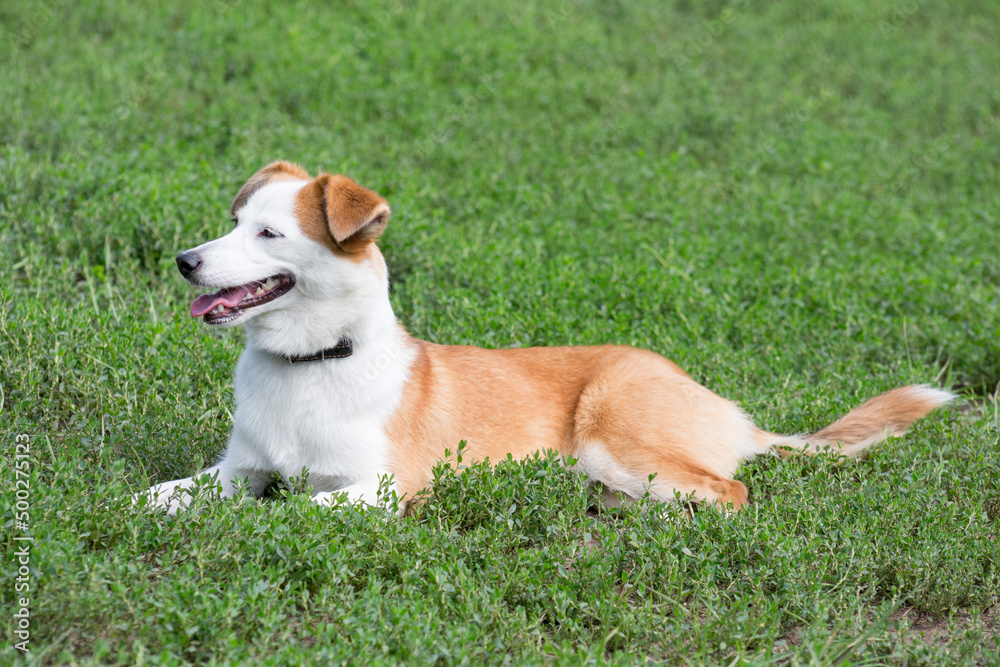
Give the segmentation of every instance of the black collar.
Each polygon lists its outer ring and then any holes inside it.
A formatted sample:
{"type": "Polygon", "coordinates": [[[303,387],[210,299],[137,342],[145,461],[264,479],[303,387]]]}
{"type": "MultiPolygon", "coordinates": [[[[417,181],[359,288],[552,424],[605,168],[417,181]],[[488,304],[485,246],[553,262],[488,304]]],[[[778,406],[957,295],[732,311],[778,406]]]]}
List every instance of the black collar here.
{"type": "Polygon", "coordinates": [[[353,349],[352,344],[349,340],[343,339],[334,347],[325,349],[309,355],[298,356],[280,355],[291,364],[302,362],[319,361],[324,361],[328,359],[343,358],[353,355],[353,349]]]}

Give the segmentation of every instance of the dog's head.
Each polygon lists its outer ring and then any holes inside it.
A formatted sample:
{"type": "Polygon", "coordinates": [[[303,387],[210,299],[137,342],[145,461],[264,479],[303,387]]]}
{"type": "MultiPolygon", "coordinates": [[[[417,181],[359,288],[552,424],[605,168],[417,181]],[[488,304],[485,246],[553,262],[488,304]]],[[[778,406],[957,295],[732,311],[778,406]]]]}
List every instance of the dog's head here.
{"type": "Polygon", "coordinates": [[[328,338],[349,335],[353,325],[387,288],[387,273],[384,261],[374,242],[385,228],[391,210],[384,198],[344,176],[324,174],[314,178],[297,165],[282,161],[263,167],[244,184],[231,205],[234,229],[223,237],[184,252],[175,258],[180,272],[192,284],[218,290],[195,299],[190,314],[216,326],[246,323],[255,333],[274,333],[266,347],[283,354],[305,353],[328,338]]]}

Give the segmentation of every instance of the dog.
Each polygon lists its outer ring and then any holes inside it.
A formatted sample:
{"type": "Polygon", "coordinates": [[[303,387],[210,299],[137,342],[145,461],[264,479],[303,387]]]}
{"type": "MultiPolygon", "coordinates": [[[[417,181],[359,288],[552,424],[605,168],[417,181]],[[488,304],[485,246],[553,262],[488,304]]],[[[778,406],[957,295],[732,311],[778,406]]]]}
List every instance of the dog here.
{"type": "Polygon", "coordinates": [[[434,465],[463,440],[472,460],[520,459],[542,450],[555,450],[593,482],[601,484],[611,505],[649,496],[664,502],[682,496],[737,512],[749,499],[746,486],[732,477],[743,460],[763,454],[813,453],[828,448],[849,457],[890,436],[902,435],[913,422],[955,398],[952,393],[925,385],[905,386],[881,394],[820,431],[804,436],[782,436],[760,429],[735,405],[694,381],[674,363],[650,351],[619,345],[506,349],[438,345],[415,339],[398,323],[390,305],[387,265],[376,243],[390,216],[390,206],[382,197],[345,176],[325,174],[313,178],[297,164],[279,160],[260,169],[240,189],[231,206],[232,232],[176,256],[179,271],[190,284],[217,291],[197,297],[189,312],[211,326],[245,326],[247,343],[235,369],[235,419],[227,448],[218,463],[194,477],[157,484],[144,493],[151,504],[172,513],[186,506],[197,480],[210,475],[224,498],[242,487],[257,497],[265,492],[274,471],[289,479],[306,469],[316,502],[327,504],[343,493],[350,502],[385,503],[386,482],[400,512],[431,483],[434,465]]]}

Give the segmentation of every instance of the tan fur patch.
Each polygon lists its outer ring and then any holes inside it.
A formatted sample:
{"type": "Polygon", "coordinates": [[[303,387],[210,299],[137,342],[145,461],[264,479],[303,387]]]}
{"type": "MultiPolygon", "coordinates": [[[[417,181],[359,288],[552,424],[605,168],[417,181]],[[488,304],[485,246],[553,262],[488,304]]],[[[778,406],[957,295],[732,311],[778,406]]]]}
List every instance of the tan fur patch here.
{"type": "Polygon", "coordinates": [[[749,500],[746,485],[732,478],[741,460],[776,446],[790,446],[803,453],[812,453],[810,443],[835,439],[853,444],[841,450],[848,456],[890,433],[902,433],[913,421],[950,400],[951,394],[927,387],[904,387],[878,396],[814,436],[780,436],[756,428],[736,405],[701,386],[668,360],[652,352],[620,346],[536,348],[499,350],[436,345],[409,338],[407,345],[416,354],[401,403],[385,427],[390,446],[389,472],[393,473],[399,493],[411,500],[430,483],[433,465],[465,439],[471,460],[520,459],[547,448],[574,458],[590,478],[636,499],[647,491],[659,500],[672,501],[676,492],[738,510],[749,500]]]}
{"type": "Polygon", "coordinates": [[[383,263],[373,253],[373,243],[385,228],[390,214],[388,203],[376,193],[358,184],[347,176],[322,174],[303,188],[296,197],[295,212],[303,232],[309,238],[326,247],[332,252],[342,255],[346,254],[356,261],[370,260],[377,268],[383,263]]]}
{"type": "Polygon", "coordinates": [[[936,406],[933,402],[923,399],[904,388],[885,393],[870,400],[812,436],[809,441],[820,443],[825,442],[851,445],[872,438],[879,437],[883,434],[897,436],[902,436],[913,422],[924,416],[936,406]]]}
{"type": "Polygon", "coordinates": [[[443,346],[412,339],[410,344],[417,354],[400,406],[387,425],[393,461],[390,467],[399,490],[410,497],[428,485],[434,462],[443,459],[446,448],[454,452],[462,439],[468,442],[467,456],[474,460],[501,461],[510,453],[516,460],[547,448],[572,455],[575,404],[596,360],[623,347],[538,348],[492,350],[463,346],[443,346]]]}
{"type": "Polygon", "coordinates": [[[376,193],[360,185],[348,177],[340,175],[322,175],[318,180],[324,181],[324,188],[326,203],[326,214],[331,232],[336,242],[346,250],[359,249],[375,240],[385,228],[390,212],[388,203],[376,193]]]}
{"type": "Polygon", "coordinates": [[[297,180],[308,180],[310,177],[307,171],[299,165],[285,161],[276,161],[258,170],[241,188],[232,202],[230,212],[234,217],[239,210],[243,208],[251,196],[266,185],[273,182],[297,180]]]}
{"type": "Polygon", "coordinates": [[[305,236],[322,245],[335,254],[343,254],[342,250],[334,240],[330,232],[324,210],[325,210],[324,191],[320,181],[316,179],[305,186],[297,193],[294,208],[294,213],[305,236]]]}
{"type": "MultiPolygon", "coordinates": [[[[744,485],[726,478],[735,469],[739,457],[731,453],[732,442],[749,434],[751,428],[734,405],[701,387],[669,361],[653,353],[621,346],[539,348],[492,350],[461,346],[442,346],[409,339],[416,356],[400,407],[386,425],[392,453],[390,466],[399,492],[410,498],[428,485],[432,468],[448,449],[454,452],[461,440],[466,440],[468,459],[499,461],[510,455],[517,460],[547,448],[571,457],[583,457],[592,443],[600,443],[614,468],[629,478],[632,489],[641,489],[653,472],[661,482],[651,488],[666,500],[673,499],[673,489],[710,501],[740,507],[747,499],[744,485]]],[[[600,481],[600,474],[589,471],[592,477],[600,481]]]]}
{"type": "Polygon", "coordinates": [[[770,449],[783,456],[810,455],[828,449],[837,454],[850,457],[861,454],[868,448],[890,437],[903,435],[914,422],[952,400],[954,396],[949,392],[922,385],[896,388],[873,398],[818,432],[808,435],[784,436],[757,429],[755,439],[759,446],[770,449]]]}

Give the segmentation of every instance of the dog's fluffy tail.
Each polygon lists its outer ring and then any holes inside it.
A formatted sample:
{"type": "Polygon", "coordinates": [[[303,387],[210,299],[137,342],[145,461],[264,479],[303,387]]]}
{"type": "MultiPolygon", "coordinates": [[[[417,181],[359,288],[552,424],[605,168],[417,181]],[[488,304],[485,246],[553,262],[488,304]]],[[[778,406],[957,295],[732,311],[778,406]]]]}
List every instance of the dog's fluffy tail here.
{"type": "Polygon", "coordinates": [[[873,398],[825,428],[810,435],[783,436],[760,430],[755,434],[758,445],[763,449],[775,452],[783,456],[801,454],[812,454],[826,450],[846,456],[856,456],[869,447],[890,437],[903,435],[912,423],[953,400],[956,396],[948,391],[935,388],[928,385],[913,385],[894,389],[873,398]]]}

